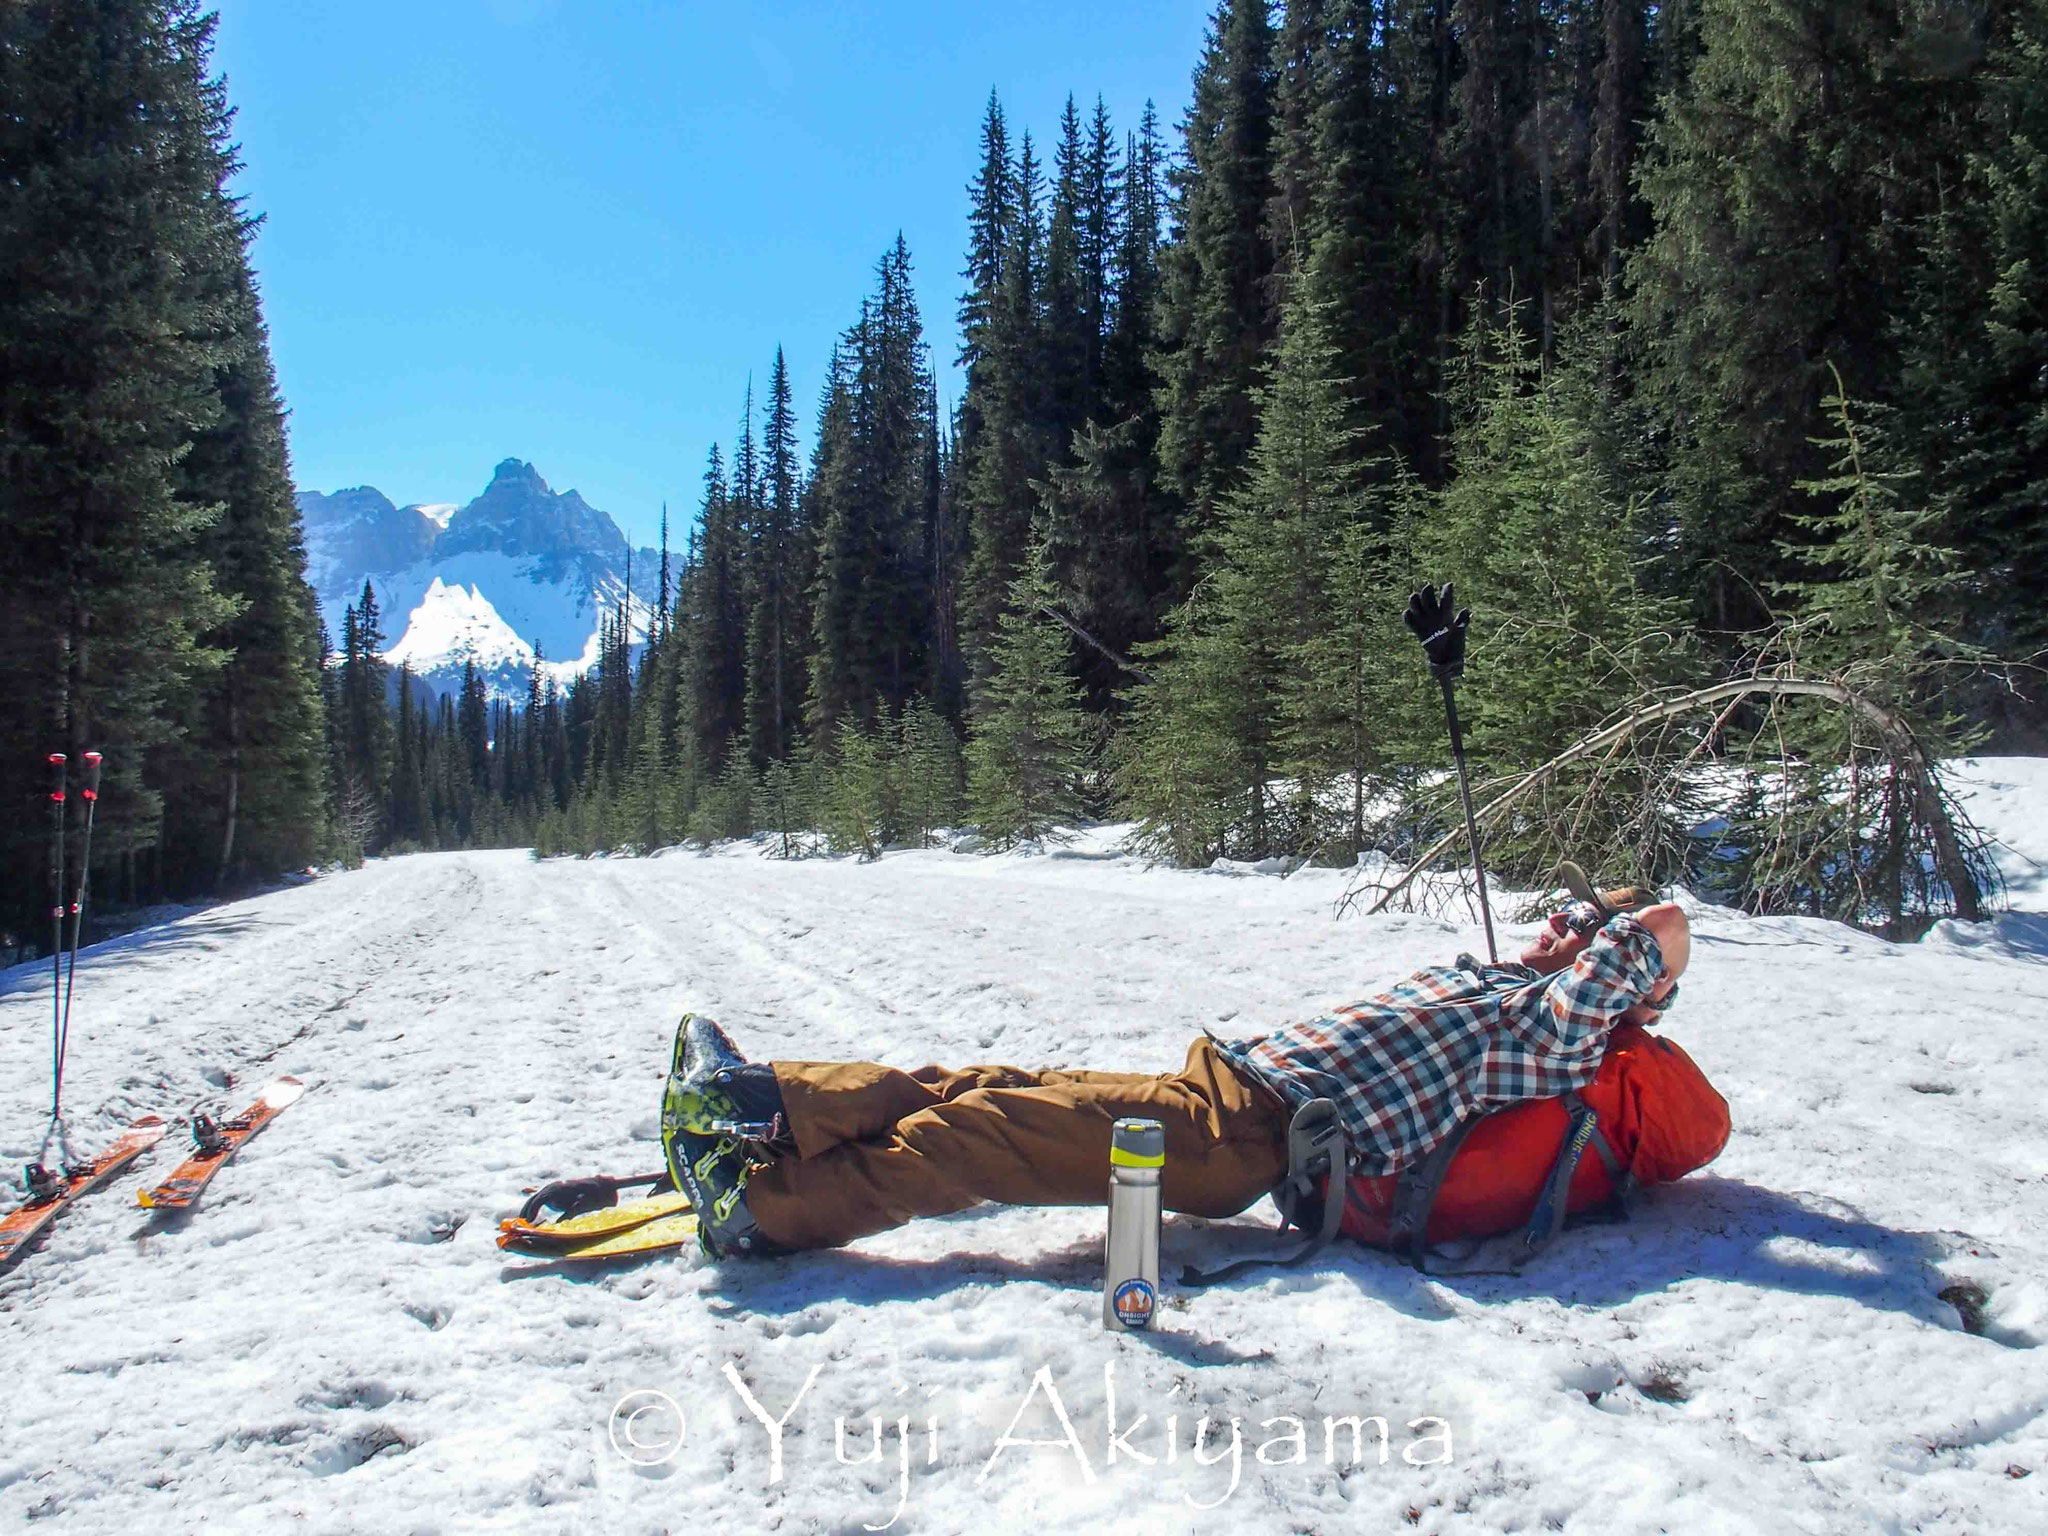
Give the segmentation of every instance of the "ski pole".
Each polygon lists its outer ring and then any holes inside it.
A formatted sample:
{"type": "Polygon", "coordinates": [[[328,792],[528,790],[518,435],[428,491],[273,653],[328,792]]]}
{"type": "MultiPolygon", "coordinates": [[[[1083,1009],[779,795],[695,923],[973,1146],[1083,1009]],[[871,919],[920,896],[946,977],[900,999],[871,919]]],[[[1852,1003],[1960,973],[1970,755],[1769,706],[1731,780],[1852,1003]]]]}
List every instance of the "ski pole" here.
{"type": "Polygon", "coordinates": [[[53,947],[53,1119],[57,1119],[61,1102],[61,1066],[58,1054],[61,1047],[62,1015],[65,819],[67,784],[67,756],[60,752],[47,756],[52,772],[52,787],[49,793],[51,809],[51,864],[53,947]]]}
{"type": "Polygon", "coordinates": [[[1480,842],[1470,789],[1452,683],[1448,677],[1440,677],[1453,755],[1468,834],[1490,962],[1497,964],[1498,958],[1480,842]]]}
{"type": "Polygon", "coordinates": [[[1442,692],[1490,962],[1499,963],[1480,840],[1473,809],[1459,719],[1456,711],[1453,682],[1462,675],[1470,609],[1455,609],[1453,584],[1445,583],[1440,594],[1428,583],[1413,593],[1402,617],[1423,647],[1442,692]]]}
{"type": "Polygon", "coordinates": [[[64,1063],[68,1052],[68,1026],[83,917],[89,889],[91,844],[102,761],[101,753],[90,751],[84,754],[85,781],[79,792],[86,808],[76,897],[71,906],[72,926],[69,961],[66,968],[61,1023],[56,1055],[55,1098],[60,1105],[64,1063]]]}

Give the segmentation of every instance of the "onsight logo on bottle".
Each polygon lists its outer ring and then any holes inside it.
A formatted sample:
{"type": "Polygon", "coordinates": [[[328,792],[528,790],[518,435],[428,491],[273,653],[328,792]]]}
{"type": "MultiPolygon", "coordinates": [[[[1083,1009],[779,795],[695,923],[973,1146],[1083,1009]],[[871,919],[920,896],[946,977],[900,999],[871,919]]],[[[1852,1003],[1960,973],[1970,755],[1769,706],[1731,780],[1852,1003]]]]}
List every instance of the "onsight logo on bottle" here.
{"type": "Polygon", "coordinates": [[[1120,1284],[1113,1294],[1112,1305],[1119,1320],[1127,1329],[1147,1329],[1153,1319],[1156,1305],[1156,1295],[1151,1284],[1141,1278],[1133,1278],[1120,1284]]]}

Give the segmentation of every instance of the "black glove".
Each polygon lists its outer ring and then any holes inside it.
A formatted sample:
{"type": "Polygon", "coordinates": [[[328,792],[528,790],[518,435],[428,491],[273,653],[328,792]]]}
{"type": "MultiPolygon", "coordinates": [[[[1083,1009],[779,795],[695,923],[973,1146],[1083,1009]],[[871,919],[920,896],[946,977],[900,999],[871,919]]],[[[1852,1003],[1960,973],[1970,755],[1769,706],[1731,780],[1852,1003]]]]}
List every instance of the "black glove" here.
{"type": "Polygon", "coordinates": [[[543,1210],[553,1210],[557,1221],[616,1205],[620,1181],[604,1176],[594,1176],[550,1183],[535,1191],[522,1207],[520,1217],[527,1222],[539,1221],[543,1210]]]}
{"type": "Polygon", "coordinates": [[[1447,582],[1439,595],[1432,585],[1426,584],[1411,595],[1403,620],[1424,647],[1434,678],[1451,681],[1462,675],[1470,613],[1468,608],[1454,611],[1453,585],[1447,582]]]}

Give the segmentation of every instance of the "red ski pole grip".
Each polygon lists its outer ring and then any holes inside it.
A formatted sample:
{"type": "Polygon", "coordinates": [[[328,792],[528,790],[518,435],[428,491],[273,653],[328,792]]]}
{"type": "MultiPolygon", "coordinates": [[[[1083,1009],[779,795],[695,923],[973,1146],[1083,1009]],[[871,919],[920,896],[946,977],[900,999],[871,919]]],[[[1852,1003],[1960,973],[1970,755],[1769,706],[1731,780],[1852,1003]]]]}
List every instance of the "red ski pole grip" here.
{"type": "Polygon", "coordinates": [[[85,776],[85,783],[81,791],[82,799],[96,802],[103,756],[94,750],[84,754],[85,776]]]}
{"type": "Polygon", "coordinates": [[[48,797],[54,802],[61,802],[65,800],[66,772],[67,759],[64,753],[50,753],[47,760],[53,773],[53,783],[48,797]]]}

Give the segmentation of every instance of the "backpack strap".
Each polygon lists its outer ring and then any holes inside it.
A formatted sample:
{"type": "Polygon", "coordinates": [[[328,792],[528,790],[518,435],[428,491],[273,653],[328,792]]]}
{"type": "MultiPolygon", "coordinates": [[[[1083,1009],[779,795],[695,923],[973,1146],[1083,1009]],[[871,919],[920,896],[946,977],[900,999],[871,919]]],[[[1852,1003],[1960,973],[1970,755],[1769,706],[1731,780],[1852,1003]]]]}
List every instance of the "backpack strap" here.
{"type": "MultiPolygon", "coordinates": [[[[1448,1274],[1517,1274],[1546,1250],[1566,1225],[1571,1185],[1584,1154],[1590,1146],[1608,1170],[1612,1187],[1607,1220],[1625,1220],[1636,1183],[1632,1170],[1623,1164],[1600,1126],[1598,1114],[1576,1090],[1560,1096],[1568,1113],[1566,1132],[1523,1233],[1521,1248],[1505,1269],[1460,1268],[1448,1274]]],[[[1388,1244],[1398,1251],[1406,1243],[1409,1259],[1418,1271],[1429,1274],[1427,1234],[1428,1220],[1449,1168],[1468,1132],[1487,1116],[1484,1112],[1469,1116],[1421,1162],[1404,1171],[1397,1186],[1394,1221],[1388,1244]]]]}
{"type": "Polygon", "coordinates": [[[1308,1219],[1319,1179],[1323,1188],[1315,1233],[1293,1254],[1283,1257],[1256,1257],[1237,1260],[1214,1271],[1200,1272],[1188,1266],[1179,1278],[1183,1287],[1207,1286],[1259,1266],[1298,1267],[1324,1249],[1338,1232],[1344,1208],[1349,1159],[1342,1124],[1334,1101],[1320,1097],[1301,1106],[1291,1119],[1288,1134],[1288,1172],[1271,1193],[1283,1216],[1282,1234],[1293,1228],[1310,1231],[1308,1219]]]}
{"type": "Polygon", "coordinates": [[[1571,1185],[1585,1150],[1599,1130],[1597,1113],[1574,1091],[1561,1096],[1569,1115],[1566,1133],[1524,1232],[1522,1249],[1511,1262],[1511,1269],[1517,1272],[1547,1249],[1564,1227],[1571,1185]]]}
{"type": "MultiPolygon", "coordinates": [[[[1597,1114],[1588,1107],[1586,1112],[1594,1117],[1590,1146],[1600,1158],[1609,1175],[1611,1188],[1607,1219],[1618,1221],[1628,1219],[1629,1207],[1638,1186],[1632,1165],[1624,1165],[1598,1122],[1597,1114]]],[[[1574,1090],[1565,1096],[1568,1108],[1582,1106],[1583,1102],[1574,1090]]]]}
{"type": "Polygon", "coordinates": [[[1486,1116],[1485,1111],[1467,1115],[1420,1161],[1406,1166],[1398,1175],[1387,1246],[1399,1253],[1405,1245],[1410,1262],[1420,1272],[1427,1273],[1429,1219],[1453,1161],[1469,1134],[1486,1116]]]}

